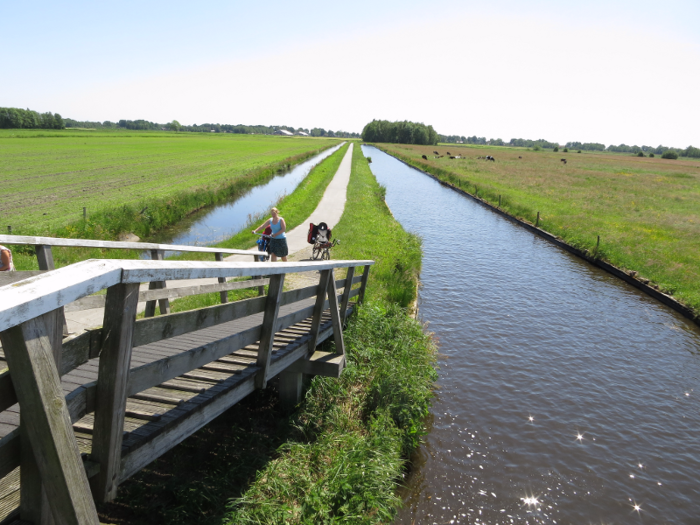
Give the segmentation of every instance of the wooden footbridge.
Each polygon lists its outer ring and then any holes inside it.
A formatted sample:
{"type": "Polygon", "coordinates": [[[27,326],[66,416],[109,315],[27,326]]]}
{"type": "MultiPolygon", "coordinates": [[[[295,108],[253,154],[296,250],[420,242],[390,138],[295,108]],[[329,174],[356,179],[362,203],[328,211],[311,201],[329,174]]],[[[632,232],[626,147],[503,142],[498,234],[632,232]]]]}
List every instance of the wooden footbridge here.
{"type": "Polygon", "coordinates": [[[99,524],[94,501],[110,501],[116,496],[118,485],[256,389],[265,388],[271,378],[278,376],[281,401],[289,407],[300,402],[302,374],[338,377],[345,364],[342,328],[346,318],[363,298],[372,261],[337,261],[282,263],[209,262],[148,260],[91,260],[28,277],[22,272],[5,273],[0,284],[0,342],[8,368],[0,373],[0,521],[41,524],[99,524]],[[183,295],[268,285],[267,295],[185,312],[136,319],[137,301],[158,299],[146,294],[163,293],[165,281],[216,278],[221,284],[180,288],[176,294],[183,295]],[[88,306],[104,301],[104,326],[64,338],[63,310],[82,303],[88,306]],[[318,284],[284,292],[285,274],[316,271],[318,284]],[[336,353],[317,352],[317,344],[332,337],[336,353]],[[161,283],[157,289],[138,293],[141,283],[161,283]],[[346,278],[336,280],[337,269],[347,269],[346,278]]]}

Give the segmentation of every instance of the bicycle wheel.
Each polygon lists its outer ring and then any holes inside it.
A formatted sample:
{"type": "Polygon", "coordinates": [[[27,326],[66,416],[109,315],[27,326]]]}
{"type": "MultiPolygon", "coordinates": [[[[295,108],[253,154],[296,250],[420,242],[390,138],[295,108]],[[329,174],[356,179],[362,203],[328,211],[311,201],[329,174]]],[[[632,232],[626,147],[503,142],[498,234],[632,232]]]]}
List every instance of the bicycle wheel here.
{"type": "Polygon", "coordinates": [[[330,253],[328,248],[324,248],[322,254],[322,260],[330,260],[330,253]]]}
{"type": "Polygon", "coordinates": [[[320,246],[316,245],[314,245],[312,252],[312,258],[313,260],[317,260],[321,259],[322,255],[322,250],[320,246]]]}

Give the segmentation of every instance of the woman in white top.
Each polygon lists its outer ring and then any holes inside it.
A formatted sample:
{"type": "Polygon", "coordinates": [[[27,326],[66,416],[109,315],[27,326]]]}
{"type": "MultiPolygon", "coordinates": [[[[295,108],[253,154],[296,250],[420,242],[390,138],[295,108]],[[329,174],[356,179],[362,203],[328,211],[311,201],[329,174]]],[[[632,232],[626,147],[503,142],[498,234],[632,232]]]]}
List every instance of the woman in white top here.
{"type": "Polygon", "coordinates": [[[16,271],[13,263],[12,254],[10,250],[4,246],[0,245],[0,271],[16,271]]]}

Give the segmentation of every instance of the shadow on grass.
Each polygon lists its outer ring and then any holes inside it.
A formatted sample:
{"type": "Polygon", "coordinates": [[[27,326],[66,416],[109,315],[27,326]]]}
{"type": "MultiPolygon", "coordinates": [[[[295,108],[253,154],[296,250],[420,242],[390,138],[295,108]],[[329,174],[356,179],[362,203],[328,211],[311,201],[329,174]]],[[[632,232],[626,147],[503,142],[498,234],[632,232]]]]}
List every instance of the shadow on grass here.
{"type": "Polygon", "coordinates": [[[205,524],[220,523],[229,499],[241,496],[255,479],[256,473],[275,457],[277,448],[296,434],[291,417],[282,412],[278,400],[277,381],[272,381],[267,389],[254,392],[121,485],[118,498],[113,503],[98,505],[100,521],[104,523],[137,525],[156,524],[205,524]]]}

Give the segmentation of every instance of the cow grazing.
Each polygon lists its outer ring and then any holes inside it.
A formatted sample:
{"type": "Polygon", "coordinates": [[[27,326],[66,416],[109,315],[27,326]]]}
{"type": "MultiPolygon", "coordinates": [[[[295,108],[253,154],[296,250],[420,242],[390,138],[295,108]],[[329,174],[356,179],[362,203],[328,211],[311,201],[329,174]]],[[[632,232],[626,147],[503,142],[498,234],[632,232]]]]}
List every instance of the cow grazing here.
{"type": "Polygon", "coordinates": [[[432,152],[436,155],[439,155],[439,152],[436,151],[432,152]]]}
{"type": "Polygon", "coordinates": [[[522,156],[517,157],[520,159],[522,159],[522,156]]]}
{"type": "Polygon", "coordinates": [[[427,160],[428,160],[427,156],[426,155],[422,155],[422,159],[427,160]]]}
{"type": "Polygon", "coordinates": [[[448,156],[451,155],[449,151],[446,152],[446,153],[448,156]]]}
{"type": "Polygon", "coordinates": [[[495,158],[489,155],[485,157],[485,160],[490,161],[491,161],[495,162],[495,158]]]}
{"type": "Polygon", "coordinates": [[[453,156],[449,156],[450,159],[454,159],[457,157],[453,156]]]}
{"type": "Polygon", "coordinates": [[[568,163],[566,162],[568,161],[564,158],[560,159],[560,161],[564,164],[568,163]]]}

